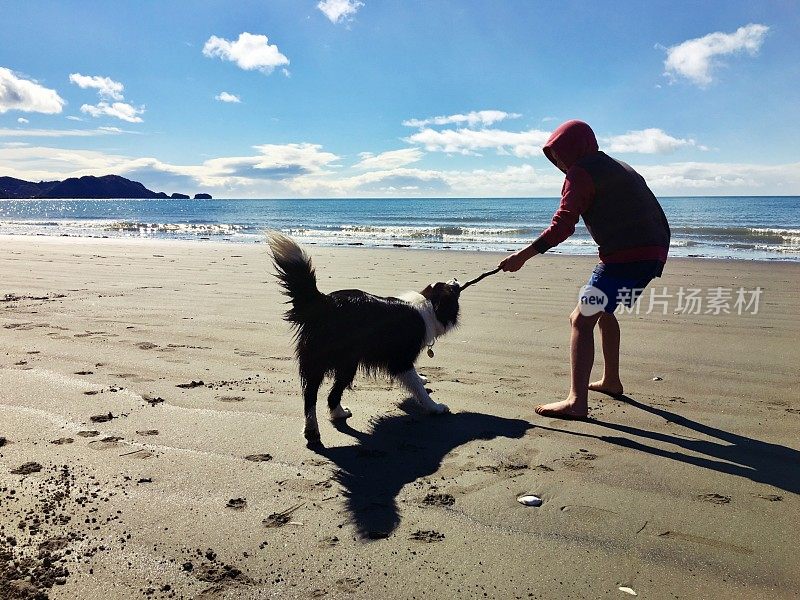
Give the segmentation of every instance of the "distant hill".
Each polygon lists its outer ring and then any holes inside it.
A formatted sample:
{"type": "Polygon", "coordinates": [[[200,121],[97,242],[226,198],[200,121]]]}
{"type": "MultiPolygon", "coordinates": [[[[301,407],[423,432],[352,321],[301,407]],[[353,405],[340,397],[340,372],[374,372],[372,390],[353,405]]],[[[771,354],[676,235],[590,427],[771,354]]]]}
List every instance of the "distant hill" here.
{"type": "Polygon", "coordinates": [[[9,198],[35,198],[48,191],[60,182],[54,181],[34,183],[10,177],[0,177],[0,198],[8,199],[9,198]]]}
{"type": "MultiPolygon", "coordinates": [[[[107,175],[102,177],[88,176],[77,178],[69,178],[63,181],[36,182],[30,182],[10,177],[0,177],[0,198],[9,199],[29,199],[38,198],[51,199],[55,198],[68,199],[74,198],[79,199],[124,199],[171,198],[166,193],[149,190],[143,184],[115,175],[107,175]]],[[[174,193],[172,198],[189,198],[188,195],[174,193]]]]}

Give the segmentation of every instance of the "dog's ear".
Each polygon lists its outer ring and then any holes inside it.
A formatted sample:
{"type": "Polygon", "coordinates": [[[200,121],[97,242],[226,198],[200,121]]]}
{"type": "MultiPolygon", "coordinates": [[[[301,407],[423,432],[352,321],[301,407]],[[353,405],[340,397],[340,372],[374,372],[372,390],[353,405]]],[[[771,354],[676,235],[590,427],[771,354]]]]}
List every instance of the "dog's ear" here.
{"type": "Polygon", "coordinates": [[[420,293],[425,298],[430,300],[432,296],[433,292],[433,285],[429,285],[424,288],[420,293]]]}

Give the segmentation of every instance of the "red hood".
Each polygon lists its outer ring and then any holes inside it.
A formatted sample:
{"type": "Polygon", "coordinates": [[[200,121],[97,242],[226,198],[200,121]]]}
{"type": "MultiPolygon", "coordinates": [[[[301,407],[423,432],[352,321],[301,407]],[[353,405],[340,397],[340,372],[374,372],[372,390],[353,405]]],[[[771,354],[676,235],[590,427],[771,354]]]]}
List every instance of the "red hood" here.
{"type": "Polygon", "coordinates": [[[577,120],[571,120],[560,125],[552,134],[543,148],[543,152],[552,163],[565,172],[583,157],[598,151],[598,144],[594,133],[587,123],[577,120]],[[561,162],[566,169],[560,168],[557,159],[561,162]]]}

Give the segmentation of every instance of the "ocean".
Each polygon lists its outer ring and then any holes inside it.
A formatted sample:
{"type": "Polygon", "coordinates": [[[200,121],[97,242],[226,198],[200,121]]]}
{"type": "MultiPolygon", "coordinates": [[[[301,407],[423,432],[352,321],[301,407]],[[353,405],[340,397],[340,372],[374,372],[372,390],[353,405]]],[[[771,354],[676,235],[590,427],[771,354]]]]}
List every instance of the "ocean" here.
{"type": "MultiPolygon", "coordinates": [[[[254,243],[263,241],[262,231],[269,229],[284,231],[305,244],[491,251],[513,251],[532,241],[548,224],[558,204],[558,198],[460,199],[414,199],[232,200],[0,200],[0,235],[119,237],[223,241],[233,243],[254,243]]],[[[670,256],[736,259],[800,261],[800,197],[668,197],[659,199],[673,229],[670,256]]],[[[572,237],[550,252],[565,254],[596,254],[596,247],[581,223],[572,237]]]]}

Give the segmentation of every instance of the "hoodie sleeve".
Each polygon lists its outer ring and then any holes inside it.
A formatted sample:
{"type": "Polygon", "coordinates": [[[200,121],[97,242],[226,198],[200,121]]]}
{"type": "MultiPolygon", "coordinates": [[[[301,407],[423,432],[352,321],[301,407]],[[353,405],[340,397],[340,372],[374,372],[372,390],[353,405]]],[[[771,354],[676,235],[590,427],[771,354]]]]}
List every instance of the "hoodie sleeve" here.
{"type": "Polygon", "coordinates": [[[561,243],[573,234],[580,217],[590,206],[595,193],[593,181],[588,173],[583,169],[576,166],[568,170],[562,189],[562,196],[560,205],[553,217],[551,224],[533,243],[534,249],[540,254],[561,243]]]}

